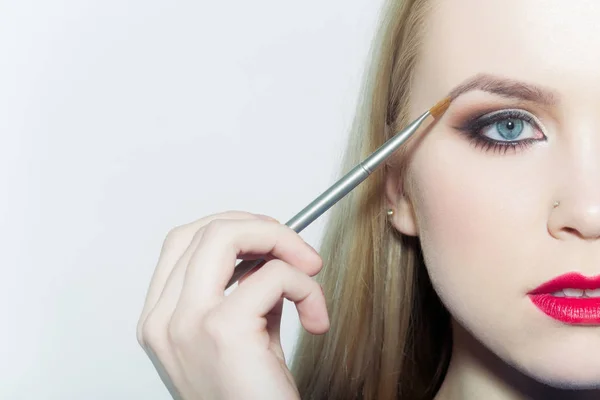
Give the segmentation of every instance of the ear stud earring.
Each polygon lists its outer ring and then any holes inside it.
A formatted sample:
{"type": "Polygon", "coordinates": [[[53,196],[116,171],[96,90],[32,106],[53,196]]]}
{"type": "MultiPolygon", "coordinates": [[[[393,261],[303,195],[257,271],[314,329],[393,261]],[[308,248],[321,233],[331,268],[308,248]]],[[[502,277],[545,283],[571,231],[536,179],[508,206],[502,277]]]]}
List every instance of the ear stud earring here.
{"type": "Polygon", "coordinates": [[[392,209],[388,209],[387,211],[387,215],[390,217],[394,215],[394,210],[392,209]]]}

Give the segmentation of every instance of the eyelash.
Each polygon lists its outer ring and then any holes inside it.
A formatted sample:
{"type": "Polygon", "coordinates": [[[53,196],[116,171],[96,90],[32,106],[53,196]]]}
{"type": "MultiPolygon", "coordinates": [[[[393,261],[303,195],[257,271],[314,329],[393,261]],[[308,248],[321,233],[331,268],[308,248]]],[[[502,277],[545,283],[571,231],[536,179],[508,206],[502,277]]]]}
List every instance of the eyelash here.
{"type": "Polygon", "coordinates": [[[500,141],[489,138],[480,133],[485,128],[495,123],[509,119],[515,119],[524,121],[536,129],[541,131],[539,124],[536,120],[530,113],[520,110],[507,110],[490,113],[470,119],[461,126],[455,129],[466,135],[470,142],[476,148],[480,148],[484,151],[492,151],[496,153],[506,154],[507,151],[512,150],[516,151],[528,148],[536,142],[547,140],[544,134],[544,139],[538,139],[532,138],[509,141],[500,141]]]}

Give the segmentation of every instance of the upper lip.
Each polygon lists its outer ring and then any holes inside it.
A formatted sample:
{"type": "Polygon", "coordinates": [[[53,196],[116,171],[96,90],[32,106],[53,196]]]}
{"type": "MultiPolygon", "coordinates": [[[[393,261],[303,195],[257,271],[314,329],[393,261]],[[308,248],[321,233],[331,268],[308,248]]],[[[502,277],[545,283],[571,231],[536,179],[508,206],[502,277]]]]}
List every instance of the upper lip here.
{"type": "Polygon", "coordinates": [[[584,290],[586,289],[591,290],[600,288],[600,276],[591,277],[587,277],[578,273],[567,273],[544,283],[530,292],[530,294],[547,294],[557,292],[567,288],[584,290]]]}

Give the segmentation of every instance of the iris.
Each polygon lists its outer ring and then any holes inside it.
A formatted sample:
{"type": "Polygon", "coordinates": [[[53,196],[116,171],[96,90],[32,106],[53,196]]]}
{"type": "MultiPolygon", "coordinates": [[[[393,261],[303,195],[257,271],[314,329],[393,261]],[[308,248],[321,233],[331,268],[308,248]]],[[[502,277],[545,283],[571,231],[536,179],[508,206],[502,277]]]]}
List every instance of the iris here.
{"type": "Polygon", "coordinates": [[[523,121],[519,119],[512,119],[512,118],[496,122],[495,127],[498,132],[504,139],[509,140],[513,140],[517,138],[523,131],[524,125],[523,121]]]}

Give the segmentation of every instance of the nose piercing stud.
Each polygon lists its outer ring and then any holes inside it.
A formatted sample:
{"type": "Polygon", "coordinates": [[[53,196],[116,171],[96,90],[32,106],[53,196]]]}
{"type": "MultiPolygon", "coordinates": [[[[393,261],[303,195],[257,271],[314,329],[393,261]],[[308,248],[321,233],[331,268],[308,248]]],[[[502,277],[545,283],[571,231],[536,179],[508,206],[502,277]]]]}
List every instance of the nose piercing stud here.
{"type": "Polygon", "coordinates": [[[560,204],[560,201],[556,201],[553,205],[553,208],[557,208],[560,204]]]}

